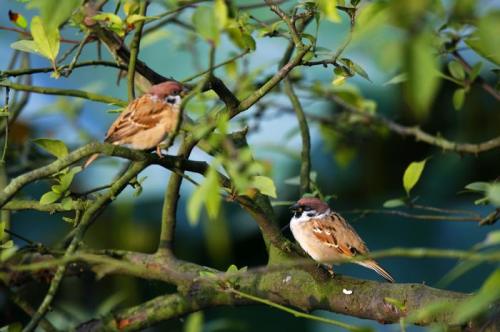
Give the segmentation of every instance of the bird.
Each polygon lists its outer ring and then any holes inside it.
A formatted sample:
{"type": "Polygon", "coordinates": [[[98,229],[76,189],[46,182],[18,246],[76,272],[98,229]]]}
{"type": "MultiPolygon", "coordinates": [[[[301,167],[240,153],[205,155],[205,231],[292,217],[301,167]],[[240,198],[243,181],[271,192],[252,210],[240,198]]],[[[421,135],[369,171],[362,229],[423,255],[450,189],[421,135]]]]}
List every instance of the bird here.
{"type": "MultiPolygon", "coordinates": [[[[293,213],[290,223],[290,227],[292,234],[303,250],[317,262],[326,266],[329,272],[333,273],[331,267],[331,263],[337,259],[348,258],[358,255],[368,256],[369,251],[365,243],[348,222],[339,214],[331,210],[328,204],[317,198],[311,197],[303,197],[290,207],[293,213]]],[[[394,283],[394,278],[375,261],[371,259],[367,260],[353,262],[373,270],[389,282],[394,283]]]]}
{"type": "MultiPolygon", "coordinates": [[[[120,145],[139,150],[149,150],[156,147],[156,154],[161,157],[160,143],[165,139],[168,134],[173,132],[177,126],[182,98],[181,98],[185,91],[184,87],[177,81],[170,80],[151,86],[147,93],[135,99],[130,103],[113,123],[108,130],[104,142],[120,145]]],[[[100,154],[94,154],[84,163],[84,168],[88,167],[100,154]]]]}

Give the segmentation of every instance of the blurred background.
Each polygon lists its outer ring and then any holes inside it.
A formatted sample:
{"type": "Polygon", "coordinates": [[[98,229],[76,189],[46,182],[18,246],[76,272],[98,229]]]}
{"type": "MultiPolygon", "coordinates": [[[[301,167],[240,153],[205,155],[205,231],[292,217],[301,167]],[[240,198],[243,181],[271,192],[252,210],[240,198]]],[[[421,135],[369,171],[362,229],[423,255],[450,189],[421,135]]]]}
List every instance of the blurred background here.
{"type": "MultiPolygon", "coordinates": [[[[339,122],[332,126],[311,119],[312,163],[321,192],[334,197],[328,203],[347,218],[373,251],[395,247],[423,247],[467,250],[483,240],[498,225],[481,227],[474,222],[460,222],[417,220],[384,214],[359,214],[352,210],[382,209],[387,200],[406,196],[401,182],[403,173],[410,162],[429,158],[421,179],[411,194],[419,204],[442,208],[470,210],[485,215],[493,210],[492,205],[474,205],[479,196],[463,190],[470,182],[495,180],[499,177],[500,155],[498,149],[476,155],[451,153],[384,130],[377,130],[346,122],[339,122]]],[[[425,117],[416,117],[402,92],[401,84],[386,84],[401,71],[406,37],[403,29],[374,16],[355,36],[343,55],[362,65],[372,82],[356,76],[337,89],[353,91],[376,104],[376,111],[404,125],[419,125],[426,131],[459,142],[480,142],[500,135],[500,115],[498,101],[482,90],[479,84],[472,85],[461,110],[454,110],[452,99],[457,84],[442,79],[432,106],[425,117]]],[[[45,137],[61,139],[72,149],[91,141],[101,141],[108,127],[116,117],[115,107],[81,99],[31,94],[27,105],[11,130],[7,166],[8,175],[13,177],[27,170],[31,156],[43,155],[29,140],[45,137]]],[[[186,202],[195,187],[184,181],[178,215],[175,251],[180,258],[224,270],[231,264],[251,267],[265,264],[267,260],[264,244],[255,222],[235,204],[225,203],[220,219],[211,222],[203,214],[198,225],[191,226],[186,219],[186,202]]],[[[154,165],[143,172],[143,191],[139,195],[130,187],[109,206],[86,235],[85,244],[91,248],[109,248],[153,252],[157,246],[163,195],[170,173],[154,165]]],[[[298,200],[299,188],[289,182],[299,174],[301,142],[296,119],[286,98],[278,89],[234,121],[234,129],[249,125],[248,140],[256,157],[267,164],[278,191],[277,202],[298,200]]],[[[173,289],[164,284],[127,277],[111,276],[96,281],[93,274],[65,279],[48,318],[60,327],[68,327],[116,309],[136,305],[173,289]]],[[[174,25],[169,25],[142,38],[140,58],[159,73],[182,80],[207,68],[209,47],[193,33],[174,25]]],[[[217,308],[204,312],[204,331],[331,331],[331,326],[298,318],[271,308],[257,305],[241,308],[217,308]]],[[[253,80],[258,82],[274,72],[287,44],[284,39],[255,36],[257,49],[238,62],[238,73],[226,66],[216,72],[231,89],[253,80]]],[[[32,85],[79,89],[127,100],[126,80],[119,82],[116,69],[87,67],[75,70],[70,77],[55,79],[48,74],[33,74],[32,85]]],[[[423,283],[434,287],[458,263],[452,260],[393,258],[379,261],[400,283],[423,283]]],[[[11,214],[11,230],[27,238],[50,246],[62,239],[72,226],[63,220],[61,215],[25,211],[11,214]]],[[[339,108],[307,89],[312,83],[330,88],[333,77],[332,69],[319,66],[301,68],[292,74],[302,82],[297,90],[306,113],[329,119],[336,119],[339,108]]],[[[103,157],[77,176],[72,187],[72,192],[83,192],[108,183],[121,169],[124,162],[115,158],[103,157]]],[[[461,292],[472,292],[478,289],[496,266],[482,263],[452,282],[439,286],[461,292]]],[[[334,51],[345,39],[349,29],[349,19],[341,12],[341,23],[323,22],[320,27],[318,45],[334,51]]],[[[18,321],[26,323],[27,317],[0,292],[0,326],[18,321]]],[[[0,0],[0,26],[9,27],[8,9],[21,13],[29,20],[38,12],[14,0],[0,0]]],[[[0,70],[5,70],[13,51],[8,46],[19,38],[13,31],[0,30],[0,70]]],[[[371,326],[377,331],[398,331],[400,325],[387,325],[324,312],[314,313],[362,326],[371,326]]],[[[486,81],[495,83],[494,65],[466,48],[462,55],[469,63],[483,62],[481,74],[486,81]]],[[[380,279],[375,273],[354,265],[341,265],[335,272],[365,279],[380,279]]],[[[500,8],[497,1],[469,1],[473,18],[500,8]]],[[[240,51],[224,36],[216,54],[216,63],[222,62],[240,51]]],[[[33,304],[39,303],[47,290],[46,285],[33,284],[23,290],[33,304]]],[[[23,195],[36,200],[50,188],[47,182],[37,182],[23,191],[23,195]]],[[[147,331],[183,331],[185,319],[175,319],[147,331]]],[[[187,113],[196,118],[205,111],[203,100],[197,99],[187,106],[187,113]]],[[[291,216],[286,206],[277,206],[276,211],[283,226],[287,224],[291,216]]],[[[84,50],[81,60],[96,59],[96,46],[90,43],[84,50]]],[[[166,11],[164,3],[156,0],[148,9],[148,16],[166,11]]],[[[45,58],[30,55],[31,67],[45,67],[50,65],[45,58]]],[[[259,18],[270,19],[274,16],[266,7],[249,11],[259,18]]],[[[72,27],[63,33],[64,38],[80,40],[83,35],[72,27]]],[[[460,1],[442,1],[443,10],[449,14],[460,1]]],[[[205,153],[197,150],[191,155],[194,160],[211,160],[205,153]]],[[[192,11],[187,10],[180,18],[189,23],[192,11]]],[[[15,238],[15,245],[21,247],[27,243],[15,238]]],[[[407,331],[422,331],[427,329],[411,327],[407,331]]],[[[449,59],[444,55],[440,60],[444,65],[449,59]]],[[[104,49],[104,58],[112,60],[104,49]]],[[[215,98],[209,92],[204,98],[215,98]]]]}

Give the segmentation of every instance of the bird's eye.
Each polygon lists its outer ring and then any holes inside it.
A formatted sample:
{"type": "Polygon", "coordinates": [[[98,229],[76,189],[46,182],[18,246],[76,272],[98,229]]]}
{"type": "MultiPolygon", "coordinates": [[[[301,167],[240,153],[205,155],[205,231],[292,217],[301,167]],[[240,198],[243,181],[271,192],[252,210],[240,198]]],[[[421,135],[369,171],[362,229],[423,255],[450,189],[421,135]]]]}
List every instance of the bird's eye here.
{"type": "Polygon", "coordinates": [[[304,209],[302,210],[307,211],[311,211],[312,209],[310,207],[306,206],[302,208],[304,209]]]}

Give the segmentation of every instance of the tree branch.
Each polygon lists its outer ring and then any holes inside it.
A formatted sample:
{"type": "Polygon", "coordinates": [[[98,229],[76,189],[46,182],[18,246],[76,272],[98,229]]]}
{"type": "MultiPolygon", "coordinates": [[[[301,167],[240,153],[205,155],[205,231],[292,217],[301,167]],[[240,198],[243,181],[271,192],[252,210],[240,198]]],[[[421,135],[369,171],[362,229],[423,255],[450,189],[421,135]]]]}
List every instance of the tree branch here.
{"type": "Polygon", "coordinates": [[[330,99],[347,110],[363,117],[381,124],[385,126],[392,131],[400,135],[405,136],[414,137],[418,141],[439,147],[444,150],[452,151],[461,153],[478,154],[486,151],[495,149],[500,147],[500,136],[478,144],[466,143],[459,143],[451,141],[439,136],[434,136],[422,130],[418,127],[410,127],[399,124],[379,114],[364,112],[363,110],[349,104],[333,94],[327,94],[326,97],[330,99]]]}
{"type": "Polygon", "coordinates": [[[124,106],[128,103],[122,100],[106,96],[84,91],[80,90],[66,89],[55,88],[34,86],[30,85],[25,85],[16,83],[6,80],[0,80],[0,86],[7,87],[16,90],[32,92],[43,94],[63,96],[67,96],[76,97],[98,102],[120,106],[124,106]]]}
{"type": "MultiPolygon", "coordinates": [[[[128,99],[130,103],[135,97],[135,88],[134,90],[135,82],[135,71],[136,63],[139,51],[141,38],[142,34],[142,30],[144,25],[144,20],[137,22],[136,25],[136,30],[133,38],[130,45],[130,57],[128,65],[128,99]]],[[[146,12],[147,2],[145,1],[139,1],[139,15],[145,16],[146,12]]]]}
{"type": "Polygon", "coordinates": [[[290,82],[289,78],[284,78],[284,91],[288,96],[296,115],[299,125],[302,142],[301,160],[300,179],[300,193],[303,195],[311,191],[310,179],[311,165],[310,151],[311,147],[309,128],[305,114],[300,102],[293,89],[292,83],[290,82]]]}

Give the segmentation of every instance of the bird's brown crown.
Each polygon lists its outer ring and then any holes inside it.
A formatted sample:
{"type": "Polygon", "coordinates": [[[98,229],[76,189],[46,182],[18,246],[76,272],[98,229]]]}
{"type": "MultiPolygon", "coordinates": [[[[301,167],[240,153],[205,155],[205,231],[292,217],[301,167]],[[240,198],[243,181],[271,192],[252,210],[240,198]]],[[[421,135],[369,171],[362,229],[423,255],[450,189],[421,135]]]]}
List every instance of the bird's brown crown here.
{"type": "Polygon", "coordinates": [[[149,89],[148,93],[152,95],[154,95],[162,99],[163,99],[168,96],[176,96],[180,94],[184,90],[183,85],[176,81],[167,81],[162,83],[154,85],[149,89]]]}
{"type": "Polygon", "coordinates": [[[313,197],[304,197],[299,200],[294,206],[301,209],[310,208],[308,209],[313,210],[320,214],[326,212],[329,208],[329,206],[324,202],[317,198],[313,197]]]}

